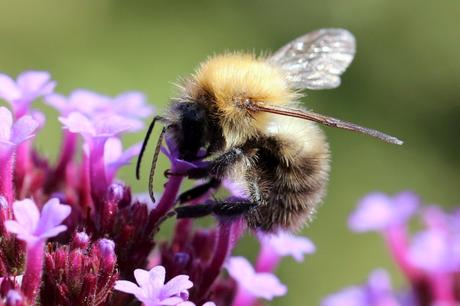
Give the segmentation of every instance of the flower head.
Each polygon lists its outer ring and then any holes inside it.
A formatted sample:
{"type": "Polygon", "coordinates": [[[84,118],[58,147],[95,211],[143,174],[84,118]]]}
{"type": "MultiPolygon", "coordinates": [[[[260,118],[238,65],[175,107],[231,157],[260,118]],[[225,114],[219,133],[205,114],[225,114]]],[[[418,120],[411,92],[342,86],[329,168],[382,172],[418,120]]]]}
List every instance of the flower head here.
{"type": "Polygon", "coordinates": [[[355,286],[346,288],[339,292],[331,295],[327,297],[322,301],[321,306],[340,306],[344,305],[351,306],[398,306],[400,305],[397,300],[392,291],[390,280],[386,270],[379,269],[371,273],[367,284],[360,286],[355,286]]]}
{"type": "Polygon", "coordinates": [[[87,140],[94,138],[106,138],[115,137],[124,132],[139,130],[143,126],[137,121],[113,114],[104,114],[91,119],[81,113],[73,112],[65,117],[59,117],[59,119],[66,129],[73,133],[79,133],[87,140]]]}
{"type": "Polygon", "coordinates": [[[72,92],[68,97],[66,97],[60,94],[54,94],[48,95],[45,99],[45,103],[54,108],[63,116],[66,116],[73,112],[78,112],[87,116],[91,117],[99,112],[100,109],[105,109],[110,103],[110,98],[95,92],[83,89],[77,89],[72,92]]]}
{"type": "Polygon", "coordinates": [[[29,244],[33,244],[38,241],[43,241],[48,238],[56,236],[67,229],[66,225],[61,225],[62,221],[68,217],[71,211],[71,206],[60,204],[58,199],[54,198],[48,201],[43,207],[41,213],[39,211],[36,205],[32,200],[28,199],[13,202],[13,209],[15,220],[9,220],[5,221],[5,226],[8,231],[17,235],[19,239],[25,241],[29,244]]]}
{"type": "Polygon", "coordinates": [[[25,141],[33,137],[34,137],[34,133],[39,126],[39,122],[30,116],[24,116],[20,118],[15,122],[13,122],[13,117],[11,112],[5,107],[0,107],[0,153],[7,152],[11,149],[25,141]]]}
{"type": "Polygon", "coordinates": [[[45,102],[59,111],[61,115],[66,116],[72,112],[79,112],[91,118],[103,114],[114,114],[134,119],[144,118],[150,116],[153,110],[146,102],[145,95],[139,92],[126,92],[121,94],[114,98],[109,97],[89,90],[81,89],[77,89],[71,93],[68,97],[58,94],[53,94],[46,97],[45,102]]]}
{"type": "Polygon", "coordinates": [[[271,300],[275,297],[285,295],[287,291],[287,287],[281,283],[277,277],[271,273],[257,273],[247,259],[243,257],[231,257],[225,266],[231,277],[237,281],[238,285],[253,296],[271,300]]]}
{"type": "Polygon", "coordinates": [[[17,117],[23,116],[32,102],[36,99],[42,96],[45,96],[52,93],[56,85],[56,82],[52,80],[49,73],[44,71],[26,71],[18,76],[16,81],[7,75],[3,74],[0,74],[0,98],[2,98],[11,104],[17,117]]]}
{"type": "Polygon", "coordinates": [[[420,201],[418,196],[411,192],[402,192],[393,197],[390,197],[383,193],[372,193],[363,198],[358,205],[358,207],[355,212],[353,212],[349,219],[349,226],[353,231],[360,232],[376,230],[375,231],[384,230],[394,225],[403,224],[411,217],[418,207],[420,201]]]}
{"type": "Polygon", "coordinates": [[[135,295],[137,299],[147,306],[172,305],[176,305],[188,299],[188,291],[193,285],[188,276],[186,275],[179,275],[171,279],[165,285],[165,278],[166,272],[164,266],[157,266],[148,271],[140,269],[136,269],[134,273],[137,284],[127,281],[117,281],[114,288],[117,290],[135,295]]]}

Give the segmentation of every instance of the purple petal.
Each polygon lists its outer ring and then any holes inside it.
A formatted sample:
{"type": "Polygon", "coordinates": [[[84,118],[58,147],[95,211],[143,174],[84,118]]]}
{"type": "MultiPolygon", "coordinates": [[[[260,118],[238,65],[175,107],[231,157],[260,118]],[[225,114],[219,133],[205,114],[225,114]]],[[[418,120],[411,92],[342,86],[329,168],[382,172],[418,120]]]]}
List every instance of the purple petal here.
{"type": "Polygon", "coordinates": [[[146,98],[144,94],[139,92],[126,92],[116,96],[112,104],[112,108],[116,113],[135,118],[135,117],[144,118],[149,116],[153,113],[153,108],[146,103],[146,98]]]}
{"type": "Polygon", "coordinates": [[[105,137],[113,137],[118,135],[124,132],[131,131],[131,132],[139,130],[143,128],[143,122],[136,120],[128,119],[118,115],[104,115],[95,117],[93,120],[94,127],[96,131],[96,136],[105,137]]]}
{"type": "Polygon", "coordinates": [[[48,238],[54,237],[67,230],[67,226],[63,225],[58,225],[36,236],[41,240],[45,240],[48,238]]]}
{"type": "Polygon", "coordinates": [[[46,104],[52,107],[57,110],[60,114],[65,116],[73,110],[71,106],[68,102],[67,98],[60,94],[51,94],[46,96],[44,100],[45,104],[46,104]]]}
{"type": "Polygon", "coordinates": [[[143,290],[134,283],[129,281],[119,280],[120,281],[116,281],[115,284],[114,289],[120,291],[127,293],[133,294],[137,296],[137,295],[143,290]]]}
{"type": "Polygon", "coordinates": [[[104,112],[106,108],[110,106],[110,98],[104,95],[91,91],[83,89],[79,89],[72,92],[69,98],[69,103],[73,110],[78,111],[90,117],[94,116],[99,112],[104,112]]]}
{"type": "MultiPolygon", "coordinates": [[[[71,206],[61,204],[57,198],[52,198],[46,203],[42,209],[40,220],[37,227],[35,232],[37,236],[43,235],[47,237],[53,237],[49,236],[58,232],[57,226],[61,224],[71,213],[71,206]]],[[[62,227],[59,227],[59,232],[63,231],[65,228],[62,230],[62,227]]]]}
{"type": "Polygon", "coordinates": [[[254,296],[270,300],[277,296],[284,296],[287,292],[287,287],[279,281],[279,279],[274,275],[270,273],[259,273],[249,282],[247,282],[247,286],[244,286],[246,290],[254,295],[254,296]]]}
{"type": "Polygon", "coordinates": [[[39,122],[36,120],[31,116],[26,115],[20,118],[14,123],[12,131],[11,140],[13,143],[17,145],[33,137],[35,132],[39,126],[39,122]]]}
{"type": "Polygon", "coordinates": [[[447,272],[454,271],[460,268],[460,237],[457,235],[451,235],[447,232],[440,230],[427,230],[414,235],[412,244],[409,251],[409,260],[416,266],[427,271],[438,272],[447,272]]]}
{"type": "Polygon", "coordinates": [[[262,243],[267,244],[275,252],[280,256],[291,256],[297,261],[303,261],[304,255],[313,253],[315,250],[315,246],[308,238],[300,236],[295,236],[289,233],[285,232],[280,232],[276,235],[266,235],[261,238],[262,243]]]}
{"type": "Polygon", "coordinates": [[[123,146],[121,140],[117,138],[113,137],[112,137],[108,139],[107,140],[104,147],[104,162],[107,166],[108,165],[115,162],[119,159],[123,152],[123,146]]]}
{"type": "Polygon", "coordinates": [[[412,193],[408,192],[403,192],[392,198],[383,193],[373,193],[369,194],[362,199],[358,205],[358,208],[352,214],[349,219],[349,226],[352,230],[357,232],[372,231],[372,230],[379,231],[384,230],[390,226],[405,223],[410,218],[417,208],[418,203],[415,199],[416,196],[412,193]]]}
{"type": "MultiPolygon", "coordinates": [[[[167,306],[172,305],[177,305],[184,301],[182,298],[178,297],[171,297],[161,300],[160,301],[158,305],[163,305],[167,306]]],[[[154,306],[153,304],[152,306],[154,306]]]]}
{"type": "Polygon", "coordinates": [[[3,74],[0,74],[0,98],[2,98],[11,103],[16,100],[20,98],[21,94],[20,90],[17,88],[16,84],[12,78],[7,75],[3,74]]]}
{"type": "Polygon", "coordinates": [[[80,113],[76,112],[72,112],[66,117],[59,117],[59,121],[63,124],[65,128],[74,133],[78,133],[91,136],[97,135],[94,127],[91,121],[85,116],[80,113]]]}
{"type": "Polygon", "coordinates": [[[255,274],[255,270],[246,258],[242,257],[238,256],[240,257],[233,257],[229,258],[225,266],[230,276],[238,282],[240,283],[244,282],[248,279],[252,279],[253,278],[255,274]]]}
{"type": "Polygon", "coordinates": [[[0,141],[9,142],[10,142],[11,135],[13,123],[13,118],[12,114],[8,108],[4,107],[0,107],[0,141]]]}
{"type": "Polygon", "coordinates": [[[24,231],[30,234],[34,234],[36,228],[39,222],[40,214],[38,209],[36,205],[31,199],[25,199],[20,201],[15,201],[13,204],[13,208],[14,216],[17,222],[23,227],[24,231]]]}
{"type": "Polygon", "coordinates": [[[17,84],[22,93],[23,97],[24,98],[30,101],[34,100],[39,96],[47,95],[52,93],[56,84],[54,81],[51,81],[50,73],[43,71],[27,71],[19,75],[17,79],[17,84]]]}
{"type": "Polygon", "coordinates": [[[185,275],[178,275],[173,278],[166,283],[163,288],[161,292],[161,297],[165,298],[168,297],[180,294],[182,291],[187,290],[193,287],[193,283],[189,280],[189,276],[185,275]]]}
{"type": "Polygon", "coordinates": [[[345,289],[341,291],[328,296],[321,302],[321,306],[369,306],[366,301],[366,297],[364,292],[361,288],[357,287],[351,287],[345,289]]]}
{"type": "Polygon", "coordinates": [[[154,267],[148,272],[149,274],[148,284],[151,291],[152,292],[156,292],[157,295],[159,295],[164,285],[166,272],[165,268],[163,266],[159,265],[154,267]]]}

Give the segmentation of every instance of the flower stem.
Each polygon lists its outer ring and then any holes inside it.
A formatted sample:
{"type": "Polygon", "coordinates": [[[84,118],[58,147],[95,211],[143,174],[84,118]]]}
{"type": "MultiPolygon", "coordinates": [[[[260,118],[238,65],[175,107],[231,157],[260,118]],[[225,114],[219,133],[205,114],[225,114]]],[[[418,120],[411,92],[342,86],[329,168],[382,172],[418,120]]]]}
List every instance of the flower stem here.
{"type": "Polygon", "coordinates": [[[47,191],[51,191],[57,184],[61,183],[62,179],[65,175],[66,170],[69,163],[72,159],[75,152],[77,141],[77,134],[65,130],[62,144],[61,145],[60,155],[55,169],[53,174],[49,179],[46,186],[47,191]]]}
{"type": "Polygon", "coordinates": [[[417,269],[408,261],[407,256],[408,252],[407,247],[408,243],[406,230],[404,226],[397,226],[390,228],[383,233],[388,247],[395,261],[411,283],[414,284],[418,283],[422,276],[419,270],[417,269]]]}
{"type": "Polygon", "coordinates": [[[21,288],[25,296],[27,297],[31,304],[33,304],[38,294],[40,286],[41,280],[43,261],[44,253],[45,241],[38,241],[34,243],[27,244],[26,253],[26,266],[21,288]]]}
{"type": "Polygon", "coordinates": [[[175,203],[181,184],[183,180],[183,176],[171,176],[167,182],[165,186],[163,194],[156,207],[150,215],[148,230],[152,230],[157,224],[159,220],[167,214],[169,210],[171,210],[175,203]]]}
{"type": "Polygon", "coordinates": [[[214,249],[214,255],[211,259],[209,265],[203,273],[204,277],[203,281],[200,287],[198,296],[205,297],[215,280],[219,274],[224,263],[233,248],[240,237],[242,233],[242,225],[241,220],[235,220],[230,222],[226,221],[221,221],[218,228],[218,232],[216,236],[216,241],[214,249]]]}
{"type": "Polygon", "coordinates": [[[255,304],[253,303],[257,300],[256,299],[252,294],[248,293],[245,289],[240,286],[238,286],[237,292],[232,303],[232,306],[250,306],[255,304]]]}
{"type": "Polygon", "coordinates": [[[107,189],[108,185],[105,171],[104,156],[104,149],[106,138],[93,138],[90,144],[89,163],[90,163],[89,170],[90,174],[91,192],[92,197],[96,207],[99,212],[106,197],[107,189]]]}
{"type": "Polygon", "coordinates": [[[276,269],[280,261],[280,256],[268,246],[264,244],[262,244],[256,263],[256,272],[260,273],[264,272],[271,273],[276,269]]]}
{"type": "Polygon", "coordinates": [[[3,196],[6,200],[8,204],[9,208],[11,208],[14,197],[13,173],[14,155],[10,151],[0,156],[0,196],[3,196]]]}

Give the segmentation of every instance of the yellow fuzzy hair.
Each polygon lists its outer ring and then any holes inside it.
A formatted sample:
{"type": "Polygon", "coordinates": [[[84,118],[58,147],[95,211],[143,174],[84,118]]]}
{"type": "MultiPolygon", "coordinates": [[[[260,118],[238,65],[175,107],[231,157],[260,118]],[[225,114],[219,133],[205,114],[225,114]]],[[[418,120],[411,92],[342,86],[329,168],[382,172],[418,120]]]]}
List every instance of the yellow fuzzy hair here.
{"type": "Polygon", "coordinates": [[[289,87],[282,72],[278,68],[251,54],[234,53],[215,56],[202,63],[193,76],[193,83],[199,88],[213,94],[217,108],[223,113],[226,122],[222,123],[229,145],[234,145],[248,137],[253,136],[259,131],[264,130],[272,115],[265,113],[252,114],[256,122],[248,122],[248,112],[237,105],[247,99],[274,105],[286,105],[296,100],[300,95],[289,87]],[[238,132],[230,128],[236,124],[240,127],[238,132]]]}

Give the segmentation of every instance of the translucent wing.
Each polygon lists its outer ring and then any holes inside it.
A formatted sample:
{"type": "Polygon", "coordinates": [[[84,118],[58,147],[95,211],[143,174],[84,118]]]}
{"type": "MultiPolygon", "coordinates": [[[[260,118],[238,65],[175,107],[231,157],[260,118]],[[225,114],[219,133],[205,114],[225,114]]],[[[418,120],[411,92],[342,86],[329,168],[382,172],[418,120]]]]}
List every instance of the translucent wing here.
{"type": "Polygon", "coordinates": [[[346,69],[353,60],[356,49],[354,36],[346,30],[342,29],[320,29],[320,30],[309,33],[296,39],[283,47],[271,56],[268,61],[280,67],[286,74],[287,80],[292,88],[301,89],[326,89],[335,88],[340,85],[340,76],[346,69]]]}

